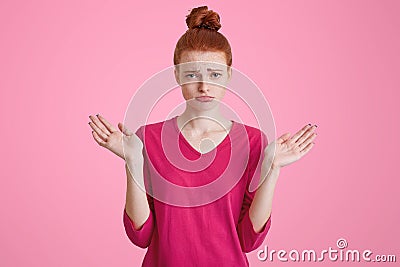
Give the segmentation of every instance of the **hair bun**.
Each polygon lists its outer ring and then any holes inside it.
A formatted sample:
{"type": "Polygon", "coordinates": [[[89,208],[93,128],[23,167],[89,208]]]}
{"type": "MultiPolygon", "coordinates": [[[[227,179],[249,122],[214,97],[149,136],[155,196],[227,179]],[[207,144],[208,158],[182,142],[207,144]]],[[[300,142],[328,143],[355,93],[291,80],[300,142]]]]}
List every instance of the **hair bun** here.
{"type": "Polygon", "coordinates": [[[186,16],[186,23],[189,29],[200,28],[204,28],[217,31],[221,28],[220,19],[219,14],[211,10],[210,9],[209,11],[207,6],[202,6],[200,7],[194,8],[190,10],[190,14],[186,16]]]}

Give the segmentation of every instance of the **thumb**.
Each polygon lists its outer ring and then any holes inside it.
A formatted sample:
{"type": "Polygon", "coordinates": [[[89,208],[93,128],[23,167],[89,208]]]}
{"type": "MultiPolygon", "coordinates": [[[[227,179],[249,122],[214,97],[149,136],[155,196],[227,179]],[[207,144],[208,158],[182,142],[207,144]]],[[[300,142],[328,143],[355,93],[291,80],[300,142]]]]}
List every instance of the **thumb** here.
{"type": "Polygon", "coordinates": [[[289,131],[288,133],[286,133],[279,137],[279,140],[278,138],[277,143],[281,144],[289,139],[290,135],[289,131]]]}
{"type": "Polygon", "coordinates": [[[121,123],[118,123],[118,127],[121,131],[122,133],[129,136],[133,134],[131,130],[129,130],[126,126],[121,123]]]}

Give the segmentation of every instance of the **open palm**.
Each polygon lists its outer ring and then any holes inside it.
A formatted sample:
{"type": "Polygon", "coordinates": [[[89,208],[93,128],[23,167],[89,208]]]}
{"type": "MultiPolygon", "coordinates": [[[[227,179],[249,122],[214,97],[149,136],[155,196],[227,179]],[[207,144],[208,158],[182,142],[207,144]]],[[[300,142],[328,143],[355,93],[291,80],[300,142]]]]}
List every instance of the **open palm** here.
{"type": "Polygon", "coordinates": [[[143,147],[143,144],[139,137],[127,128],[122,123],[118,123],[119,130],[110,123],[103,117],[99,115],[93,116],[88,116],[92,120],[89,124],[93,130],[92,133],[93,137],[97,143],[101,146],[106,148],[118,156],[125,160],[130,160],[136,155],[141,156],[141,151],[143,147]]]}
{"type": "Polygon", "coordinates": [[[292,163],[298,160],[310,151],[314,144],[313,140],[316,138],[317,134],[314,132],[317,126],[315,125],[312,126],[308,124],[300,130],[292,137],[290,137],[290,133],[286,133],[276,140],[268,145],[265,150],[266,159],[265,161],[273,167],[283,167],[292,163]]]}

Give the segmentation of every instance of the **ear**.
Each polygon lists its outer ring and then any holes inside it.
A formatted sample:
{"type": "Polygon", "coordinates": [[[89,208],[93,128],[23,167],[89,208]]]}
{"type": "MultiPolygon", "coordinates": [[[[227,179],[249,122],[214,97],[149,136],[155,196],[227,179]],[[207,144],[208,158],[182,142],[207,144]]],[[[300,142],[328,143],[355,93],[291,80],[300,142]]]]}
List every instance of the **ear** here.
{"type": "Polygon", "coordinates": [[[227,81],[230,81],[232,74],[232,68],[233,67],[229,66],[227,68],[227,74],[228,76],[227,81]]]}
{"type": "Polygon", "coordinates": [[[174,74],[176,82],[177,82],[179,86],[180,84],[179,71],[177,66],[175,66],[174,70],[174,74]]]}

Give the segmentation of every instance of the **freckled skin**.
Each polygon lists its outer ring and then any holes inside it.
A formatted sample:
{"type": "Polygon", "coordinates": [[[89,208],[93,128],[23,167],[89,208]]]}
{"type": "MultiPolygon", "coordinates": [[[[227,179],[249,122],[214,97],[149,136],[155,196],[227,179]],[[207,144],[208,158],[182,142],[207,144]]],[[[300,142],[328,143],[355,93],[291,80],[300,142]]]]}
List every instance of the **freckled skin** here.
{"type": "MultiPolygon", "coordinates": [[[[212,108],[220,102],[225,95],[226,89],[224,88],[231,76],[231,70],[230,66],[227,71],[227,69],[225,53],[221,52],[199,51],[184,51],[181,56],[179,71],[175,70],[175,76],[177,83],[181,85],[182,94],[185,100],[193,100],[187,103],[196,109],[194,98],[196,97],[203,96],[212,96],[216,100],[212,106],[207,106],[203,105],[202,108],[212,108]],[[183,69],[187,67],[187,62],[194,62],[197,61],[206,61],[211,63],[215,63],[213,67],[225,70],[217,73],[222,73],[222,77],[217,78],[215,73],[208,74],[205,70],[201,74],[202,78],[207,75],[215,75],[210,77],[208,83],[207,80],[196,82],[195,79],[190,80],[184,77],[183,69]],[[217,83],[219,84],[212,84],[217,83]]],[[[204,69],[206,68],[205,63],[199,63],[204,69]]]]}

